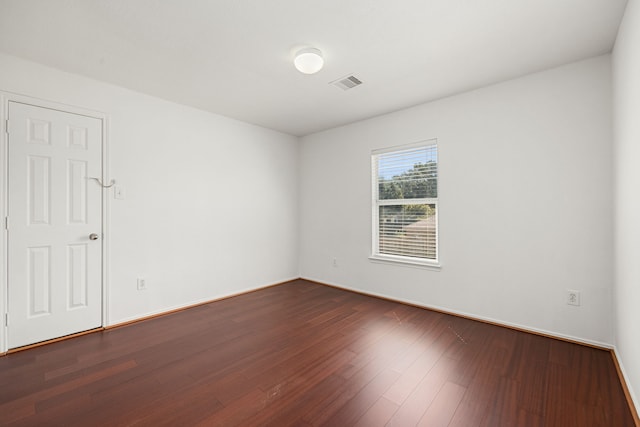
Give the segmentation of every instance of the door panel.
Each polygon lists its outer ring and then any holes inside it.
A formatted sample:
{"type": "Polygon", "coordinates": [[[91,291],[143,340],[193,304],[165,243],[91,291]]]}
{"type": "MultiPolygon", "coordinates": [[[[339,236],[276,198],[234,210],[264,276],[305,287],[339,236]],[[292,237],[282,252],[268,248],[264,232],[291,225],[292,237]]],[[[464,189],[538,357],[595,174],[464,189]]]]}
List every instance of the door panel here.
{"type": "Polygon", "coordinates": [[[9,102],[9,138],[8,255],[9,349],[98,327],[102,324],[101,241],[88,239],[91,233],[102,234],[102,188],[91,177],[102,177],[102,123],[100,119],[14,102],[9,102]]]}

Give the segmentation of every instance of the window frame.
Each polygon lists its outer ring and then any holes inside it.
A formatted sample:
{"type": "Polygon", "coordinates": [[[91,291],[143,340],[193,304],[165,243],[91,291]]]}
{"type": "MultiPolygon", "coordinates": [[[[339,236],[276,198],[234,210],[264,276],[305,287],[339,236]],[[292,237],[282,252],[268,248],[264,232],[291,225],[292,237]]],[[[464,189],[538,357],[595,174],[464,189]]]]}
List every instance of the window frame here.
{"type": "Polygon", "coordinates": [[[371,254],[368,258],[373,262],[378,262],[439,270],[441,266],[440,262],[439,219],[440,208],[439,201],[439,182],[440,156],[438,142],[435,138],[413,143],[373,150],[371,154],[371,183],[372,235],[371,254]],[[417,205],[420,204],[435,204],[435,259],[380,253],[380,235],[379,214],[380,206],[417,205]],[[404,151],[411,151],[421,148],[435,147],[437,158],[436,166],[437,186],[437,197],[433,198],[398,199],[379,199],[378,164],[378,156],[390,153],[400,153],[404,151]]]}

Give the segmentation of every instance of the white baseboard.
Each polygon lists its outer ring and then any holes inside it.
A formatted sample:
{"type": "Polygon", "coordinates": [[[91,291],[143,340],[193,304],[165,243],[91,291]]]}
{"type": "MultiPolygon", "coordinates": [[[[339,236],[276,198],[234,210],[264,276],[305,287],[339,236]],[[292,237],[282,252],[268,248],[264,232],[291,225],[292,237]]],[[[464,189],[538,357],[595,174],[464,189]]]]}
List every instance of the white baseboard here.
{"type": "Polygon", "coordinates": [[[106,330],[127,324],[159,316],[173,312],[225,299],[262,289],[281,284],[298,279],[300,278],[296,276],[297,277],[287,278],[270,283],[253,287],[245,288],[233,293],[214,296],[192,301],[185,303],[167,307],[149,312],[119,319],[115,321],[110,321],[108,325],[105,325],[106,330]]]}
{"type": "Polygon", "coordinates": [[[622,378],[620,378],[626,396],[629,404],[633,406],[632,411],[635,409],[635,413],[633,413],[634,419],[637,425],[640,425],[640,421],[638,415],[640,407],[640,403],[637,398],[625,369],[622,359],[620,358],[620,354],[616,346],[614,345],[611,350],[613,354],[614,359],[620,374],[622,378]]]}
{"type": "Polygon", "coordinates": [[[470,313],[439,306],[426,304],[410,300],[363,290],[309,277],[300,277],[303,279],[322,284],[380,298],[407,304],[418,307],[454,315],[466,318],[485,322],[501,326],[547,336],[603,349],[610,350],[614,348],[613,344],[591,340],[533,327],[470,313]]]}

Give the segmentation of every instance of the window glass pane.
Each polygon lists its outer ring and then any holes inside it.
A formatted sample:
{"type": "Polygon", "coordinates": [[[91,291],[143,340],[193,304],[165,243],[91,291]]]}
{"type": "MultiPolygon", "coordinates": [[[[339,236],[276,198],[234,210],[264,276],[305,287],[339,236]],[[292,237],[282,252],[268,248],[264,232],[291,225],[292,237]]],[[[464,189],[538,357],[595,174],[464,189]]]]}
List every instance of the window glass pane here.
{"type": "Polygon", "coordinates": [[[378,200],[428,198],[437,198],[437,147],[433,145],[411,150],[381,154],[377,157],[378,185],[378,200]]]}
{"type": "Polygon", "coordinates": [[[379,254],[385,254],[430,259],[436,259],[436,204],[413,204],[411,205],[399,205],[379,206],[379,254]]]}

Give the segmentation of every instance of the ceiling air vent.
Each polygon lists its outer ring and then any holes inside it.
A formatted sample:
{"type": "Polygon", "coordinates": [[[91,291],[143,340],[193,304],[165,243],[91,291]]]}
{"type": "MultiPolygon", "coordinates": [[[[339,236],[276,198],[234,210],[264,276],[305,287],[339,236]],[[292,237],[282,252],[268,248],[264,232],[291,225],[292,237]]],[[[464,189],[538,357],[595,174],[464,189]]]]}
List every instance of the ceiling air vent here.
{"type": "Polygon", "coordinates": [[[344,90],[348,90],[353,88],[362,84],[362,81],[352,75],[344,77],[329,83],[339,88],[344,90]]]}

